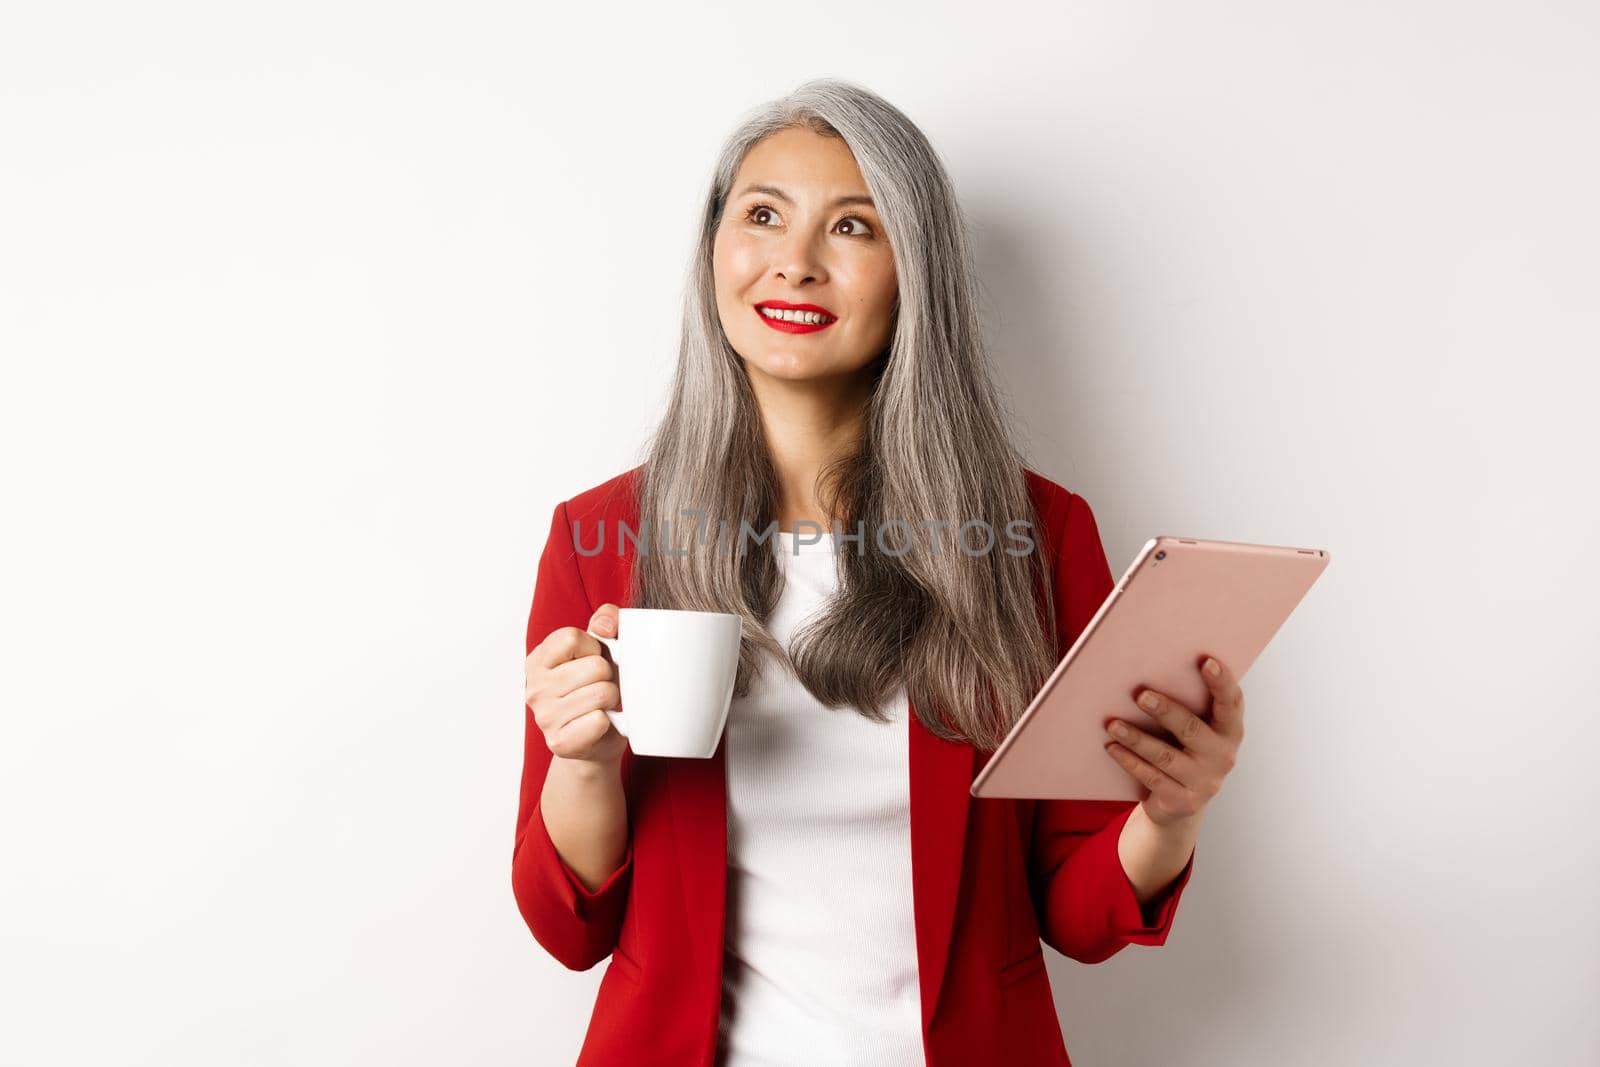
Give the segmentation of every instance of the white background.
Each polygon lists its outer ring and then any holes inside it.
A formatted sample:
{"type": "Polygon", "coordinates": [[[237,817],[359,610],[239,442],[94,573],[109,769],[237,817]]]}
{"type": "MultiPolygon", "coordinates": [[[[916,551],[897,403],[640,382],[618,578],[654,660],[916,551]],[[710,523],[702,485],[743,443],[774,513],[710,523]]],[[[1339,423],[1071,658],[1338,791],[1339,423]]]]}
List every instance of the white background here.
{"type": "Polygon", "coordinates": [[[538,555],[555,503],[632,466],[667,394],[686,259],[713,153],[744,110],[819,74],[855,79],[909,112],[947,160],[974,228],[997,367],[1039,470],[1089,499],[1117,574],[1146,538],[1160,533],[1328,548],[1331,566],[1249,675],[1246,746],[1202,830],[1193,879],[1169,942],[1090,967],[1047,953],[1068,1047],[1077,1065],[1592,1064],[1600,1057],[1596,695],[1595,432],[1600,163],[1595,9],[1576,3],[1204,3],[676,5],[321,3],[6,4],[0,22],[0,444],[4,444],[4,741],[0,745],[0,1062],[7,1064],[571,1064],[581,1043],[600,972],[570,973],[543,953],[517,913],[509,876],[523,738],[521,647],[538,555]]]}

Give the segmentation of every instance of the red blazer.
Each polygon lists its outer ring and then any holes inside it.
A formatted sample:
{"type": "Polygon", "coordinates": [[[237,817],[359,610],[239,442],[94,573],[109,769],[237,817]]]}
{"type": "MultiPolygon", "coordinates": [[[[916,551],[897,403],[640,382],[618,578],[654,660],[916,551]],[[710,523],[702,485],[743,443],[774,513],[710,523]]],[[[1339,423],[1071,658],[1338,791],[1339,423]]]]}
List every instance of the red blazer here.
{"type": "MultiPolygon", "coordinates": [[[[1118,857],[1117,842],[1134,802],[971,798],[969,784],[992,753],[935,738],[912,713],[909,722],[910,831],[923,1042],[930,1067],[1069,1065],[1040,942],[1084,964],[1102,962],[1129,944],[1163,945],[1193,867],[1193,855],[1172,887],[1143,912],[1118,857]]],[[[537,942],[565,967],[585,971],[610,955],[578,1060],[579,1066],[714,1065],[721,996],[727,851],[725,743],[708,760],[621,756],[631,838],[622,865],[596,892],[588,892],[558,857],[538,806],[551,754],[526,706],[526,742],[512,866],[513,891],[521,913],[537,942]]],[[[529,652],[557,627],[586,627],[595,608],[608,601],[624,607],[633,543],[616,535],[618,519],[638,530],[635,468],[557,505],[539,565],[526,636],[529,652]],[[606,532],[603,552],[586,556],[575,553],[572,522],[591,544],[603,518],[606,532]]],[[[1030,470],[1025,473],[1043,528],[1032,536],[1052,567],[1062,656],[1114,586],[1091,510],[1083,498],[1030,470]]]]}

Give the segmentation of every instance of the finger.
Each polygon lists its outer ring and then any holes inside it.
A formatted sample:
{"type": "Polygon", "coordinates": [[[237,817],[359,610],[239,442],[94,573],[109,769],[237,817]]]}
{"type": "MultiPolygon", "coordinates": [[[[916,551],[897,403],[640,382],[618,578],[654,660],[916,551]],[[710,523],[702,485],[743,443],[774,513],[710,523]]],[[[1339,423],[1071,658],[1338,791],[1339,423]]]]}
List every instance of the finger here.
{"type": "Polygon", "coordinates": [[[591,654],[561,664],[549,670],[544,689],[558,699],[565,699],[582,687],[598,682],[607,682],[615,680],[616,670],[612,662],[596,654],[591,654]]]}
{"type": "Polygon", "coordinates": [[[550,742],[551,751],[557,755],[568,756],[588,750],[611,729],[611,723],[602,709],[592,709],[573,718],[556,731],[550,742]]]}
{"type": "Polygon", "coordinates": [[[588,626],[589,630],[601,635],[609,637],[617,635],[618,631],[620,609],[616,604],[608,602],[600,606],[592,615],[588,626]]]}
{"type": "Polygon", "coordinates": [[[620,694],[614,682],[600,681],[579,688],[557,702],[557,711],[553,718],[553,728],[559,730],[597,710],[619,710],[620,694]]]}
{"type": "Polygon", "coordinates": [[[1127,748],[1116,742],[1111,742],[1106,747],[1108,754],[1131,776],[1153,794],[1159,795],[1164,806],[1171,808],[1184,803],[1185,790],[1183,786],[1127,748]]]}
{"type": "Polygon", "coordinates": [[[1202,659],[1200,673],[1211,693],[1211,722],[1218,732],[1228,736],[1241,736],[1244,702],[1242,691],[1235,676],[1219,658],[1209,656],[1202,659]],[[1215,677],[1208,671],[1213,663],[1218,671],[1215,677]]]}
{"type": "Polygon", "coordinates": [[[552,670],[569,661],[597,654],[603,646],[595,637],[574,626],[565,626],[552,631],[538,647],[542,664],[548,670],[552,670]]]}
{"type": "Polygon", "coordinates": [[[616,669],[610,662],[597,654],[603,646],[596,638],[570,625],[551,632],[525,663],[525,686],[526,702],[542,726],[550,715],[549,706],[582,685],[613,678],[616,669]]]}
{"type": "Polygon", "coordinates": [[[1201,717],[1188,707],[1166,695],[1147,688],[1138,694],[1137,705],[1168,730],[1177,743],[1186,750],[1203,755],[1219,753],[1226,744],[1201,717]]]}
{"type": "Polygon", "coordinates": [[[608,676],[594,677],[574,685],[566,686],[554,679],[553,673],[546,678],[544,687],[528,702],[535,721],[547,734],[560,728],[576,716],[597,708],[619,709],[620,704],[616,702],[607,703],[616,693],[615,683],[608,676]]]}
{"type": "Polygon", "coordinates": [[[524,660],[525,699],[528,708],[538,711],[536,705],[547,699],[553,693],[552,686],[558,682],[557,671],[567,663],[590,654],[586,646],[599,647],[599,641],[574,626],[558,627],[546,635],[524,660]]]}
{"type": "Polygon", "coordinates": [[[1192,755],[1182,749],[1165,742],[1120,719],[1112,719],[1107,725],[1107,737],[1130,751],[1184,788],[1194,788],[1205,779],[1208,772],[1192,755]]]}

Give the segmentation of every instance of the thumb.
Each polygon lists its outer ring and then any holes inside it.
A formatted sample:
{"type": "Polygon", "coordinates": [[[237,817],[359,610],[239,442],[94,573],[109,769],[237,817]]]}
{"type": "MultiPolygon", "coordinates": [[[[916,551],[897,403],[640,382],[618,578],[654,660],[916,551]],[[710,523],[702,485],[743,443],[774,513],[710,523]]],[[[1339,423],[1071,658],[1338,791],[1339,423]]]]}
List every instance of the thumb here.
{"type": "Polygon", "coordinates": [[[591,617],[588,628],[595,633],[607,636],[614,636],[618,633],[619,610],[618,606],[612,603],[605,603],[600,606],[591,617]]]}

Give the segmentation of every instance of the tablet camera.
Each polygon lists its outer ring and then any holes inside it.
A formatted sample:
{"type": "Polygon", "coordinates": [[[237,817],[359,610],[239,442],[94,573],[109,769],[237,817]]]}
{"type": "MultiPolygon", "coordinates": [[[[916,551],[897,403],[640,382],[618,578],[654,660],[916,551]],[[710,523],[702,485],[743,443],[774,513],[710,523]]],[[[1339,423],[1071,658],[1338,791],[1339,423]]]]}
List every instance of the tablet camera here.
{"type": "Polygon", "coordinates": [[[1154,558],[1158,561],[1165,559],[1166,555],[1165,550],[1160,550],[1155,554],[1154,558]]]}

